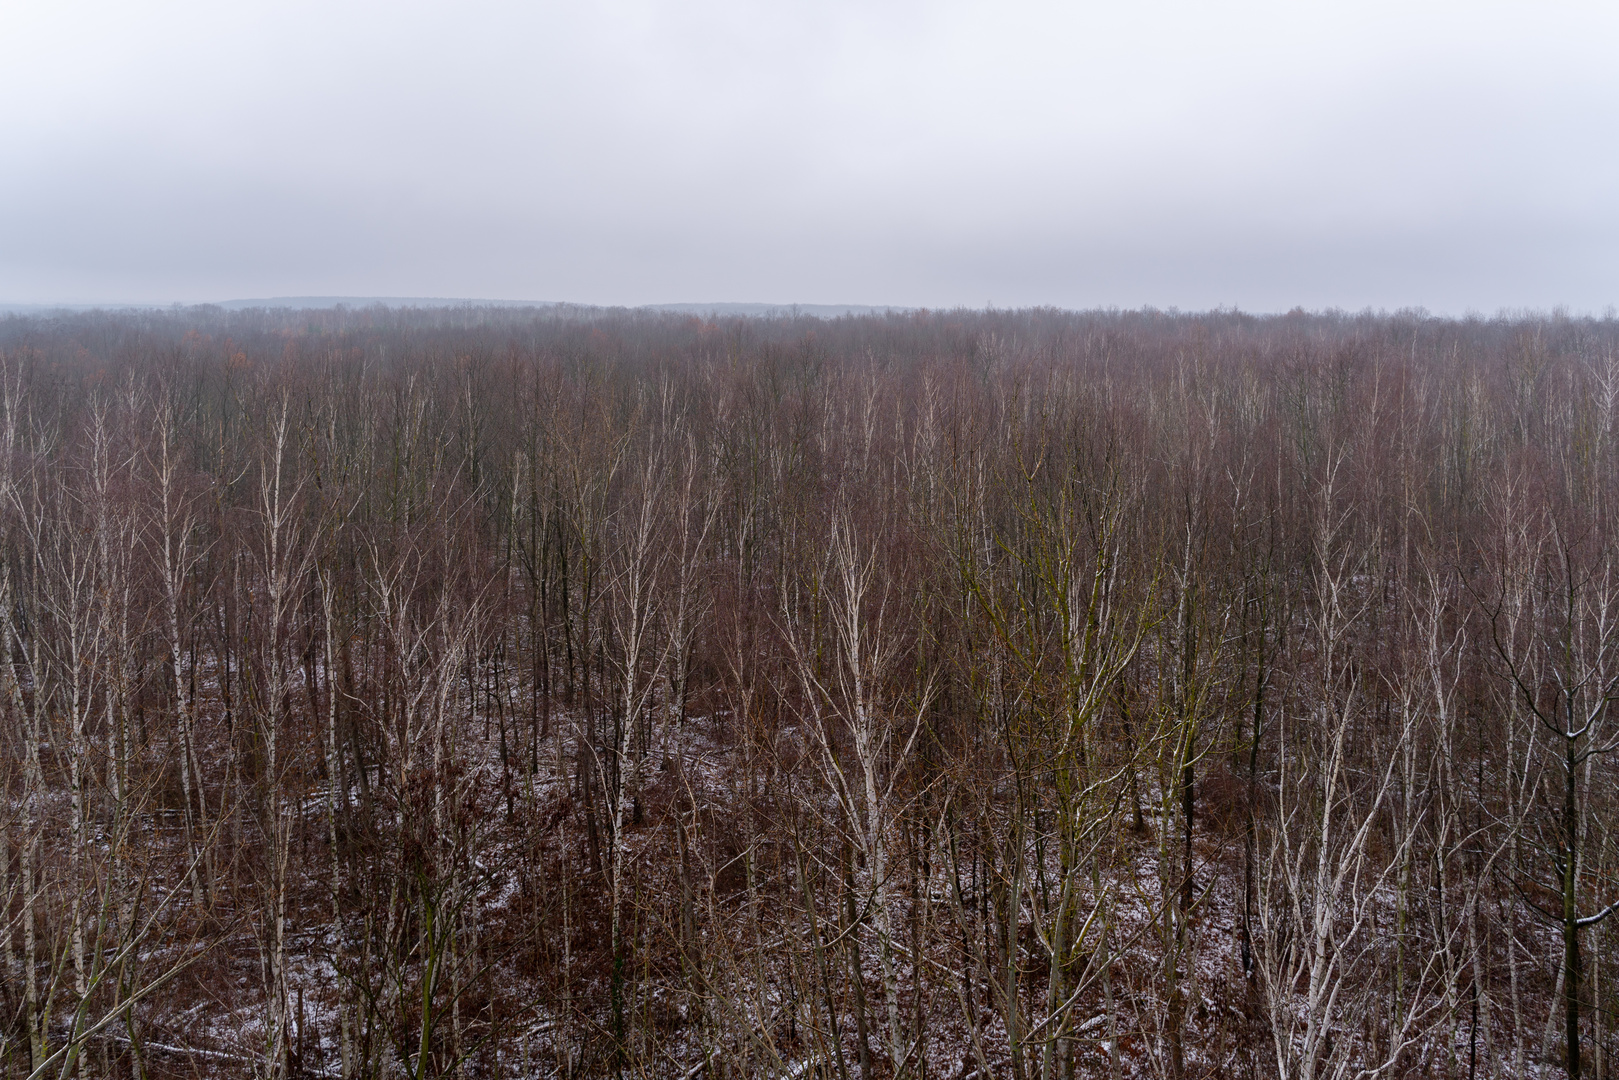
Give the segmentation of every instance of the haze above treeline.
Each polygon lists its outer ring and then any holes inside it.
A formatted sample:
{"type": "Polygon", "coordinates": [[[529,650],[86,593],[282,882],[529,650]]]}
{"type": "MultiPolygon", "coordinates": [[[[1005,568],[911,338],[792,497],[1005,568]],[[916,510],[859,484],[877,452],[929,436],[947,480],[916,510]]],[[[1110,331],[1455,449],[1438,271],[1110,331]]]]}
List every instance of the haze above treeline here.
{"type": "MultiPolygon", "coordinates": [[[[565,301],[515,300],[475,298],[351,296],[290,296],[228,300],[212,303],[185,304],[127,303],[0,303],[0,314],[45,315],[54,312],[119,311],[124,310],[163,310],[216,307],[228,311],[261,309],[286,310],[328,310],[340,307],[354,309],[377,307],[404,309],[479,308],[594,310],[598,305],[574,304],[565,301]]],[[[702,303],[641,304],[641,310],[736,316],[806,315],[825,318],[912,310],[891,305],[822,304],[726,302],[702,303]]]]}
{"type": "Polygon", "coordinates": [[[71,314],[164,312],[180,316],[205,316],[211,310],[234,313],[258,310],[281,312],[385,309],[390,311],[419,313],[484,311],[514,315],[522,312],[579,317],[619,312],[669,313],[711,318],[816,319],[951,312],[992,314],[1025,310],[1076,315],[1138,311],[1144,314],[1191,318],[1236,315],[1257,318],[1317,315],[1331,319],[1397,317],[1465,321],[1552,318],[1613,319],[1616,311],[1611,304],[1600,312],[1572,311],[1562,305],[1546,311],[1529,306],[1486,311],[1469,309],[1461,314],[1434,312],[1420,306],[1376,310],[1369,308],[1354,311],[1338,308],[1311,310],[1299,305],[1285,311],[1251,311],[1235,307],[1210,309],[1206,312],[1148,305],[1133,309],[1114,306],[1084,309],[1053,308],[937,307],[876,304],[777,303],[736,301],[655,303],[630,307],[543,300],[433,297],[349,296],[283,296],[194,303],[0,303],[0,315],[32,319],[71,314]]]}

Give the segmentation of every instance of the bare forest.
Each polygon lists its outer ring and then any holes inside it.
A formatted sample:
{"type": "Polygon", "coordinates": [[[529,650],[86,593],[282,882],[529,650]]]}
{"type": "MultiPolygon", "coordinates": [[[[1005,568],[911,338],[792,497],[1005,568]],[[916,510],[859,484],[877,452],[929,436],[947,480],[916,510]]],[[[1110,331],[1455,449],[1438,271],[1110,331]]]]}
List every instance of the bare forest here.
{"type": "Polygon", "coordinates": [[[1619,323],[1607,318],[992,312],[740,319],[591,309],[251,311],[201,309],[0,319],[0,1077],[521,1078],[1129,1078],[1614,1077],[1619,1042],[1619,629],[1619,323]]]}

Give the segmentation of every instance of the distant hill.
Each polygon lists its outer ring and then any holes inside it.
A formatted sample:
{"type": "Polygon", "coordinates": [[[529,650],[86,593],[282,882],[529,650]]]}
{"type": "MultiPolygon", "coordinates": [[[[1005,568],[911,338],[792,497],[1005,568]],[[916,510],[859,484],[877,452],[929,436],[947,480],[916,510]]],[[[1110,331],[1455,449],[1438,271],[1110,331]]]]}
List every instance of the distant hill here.
{"type": "MultiPolygon", "coordinates": [[[[568,308],[577,311],[607,306],[563,302],[437,297],[325,296],[288,296],[260,298],[239,298],[201,305],[109,302],[99,303],[0,303],[0,314],[34,316],[62,312],[87,312],[97,310],[158,310],[196,306],[213,307],[232,312],[260,309],[291,310],[328,310],[342,307],[361,309],[378,306],[397,309],[468,308],[544,309],[568,308]]],[[[730,302],[650,304],[633,309],[713,317],[789,318],[802,316],[829,319],[845,316],[879,315],[916,309],[886,305],[784,304],[730,302]]]]}
{"type": "Polygon", "coordinates": [[[304,296],[228,300],[215,305],[229,311],[234,311],[258,308],[284,309],[328,309],[343,306],[357,308],[380,306],[396,308],[483,307],[545,308],[563,306],[556,302],[461,298],[324,296],[304,296]]]}
{"type": "MultiPolygon", "coordinates": [[[[549,301],[523,301],[464,298],[386,297],[277,297],[262,299],[241,299],[227,301],[217,305],[227,310],[262,308],[316,309],[343,306],[358,308],[372,306],[429,308],[436,307],[505,307],[509,308],[594,307],[599,305],[577,304],[549,301]]],[[[731,302],[675,303],[642,305],[640,309],[697,315],[760,317],[788,317],[796,315],[830,318],[848,315],[880,314],[903,309],[876,305],[779,304],[731,302]]]]}
{"type": "Polygon", "coordinates": [[[718,302],[714,303],[678,303],[645,305],[643,309],[698,315],[710,315],[756,317],[788,317],[796,315],[829,318],[851,315],[869,315],[912,310],[893,306],[812,304],[778,304],[718,302]]]}

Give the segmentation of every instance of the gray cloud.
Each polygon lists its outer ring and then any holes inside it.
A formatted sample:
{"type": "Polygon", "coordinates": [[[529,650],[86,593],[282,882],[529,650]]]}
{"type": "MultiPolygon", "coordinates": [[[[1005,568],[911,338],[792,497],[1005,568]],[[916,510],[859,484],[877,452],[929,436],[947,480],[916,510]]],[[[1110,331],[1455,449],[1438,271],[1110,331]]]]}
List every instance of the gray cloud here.
{"type": "Polygon", "coordinates": [[[349,2],[141,3],[13,0],[0,22],[0,300],[208,300],[281,294],[456,295],[628,303],[694,300],[911,304],[1238,305],[1252,309],[1425,305],[1439,311],[1564,304],[1591,311],[1619,300],[1619,76],[1606,53],[1619,37],[1619,9],[1596,3],[884,3],[621,2],[596,4],[349,2]]]}

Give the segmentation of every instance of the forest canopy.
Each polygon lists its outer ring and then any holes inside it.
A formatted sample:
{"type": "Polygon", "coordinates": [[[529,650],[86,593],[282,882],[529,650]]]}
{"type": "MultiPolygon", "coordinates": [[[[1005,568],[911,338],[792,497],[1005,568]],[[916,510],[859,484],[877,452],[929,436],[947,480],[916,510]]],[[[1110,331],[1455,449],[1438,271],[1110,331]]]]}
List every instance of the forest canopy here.
{"type": "Polygon", "coordinates": [[[1012,311],[732,319],[618,309],[368,308],[315,311],[190,309],[0,318],[0,1076],[575,1077],[1069,1078],[1611,1075],[1619,1016],[1619,771],[1619,321],[1565,317],[1012,311]]]}

